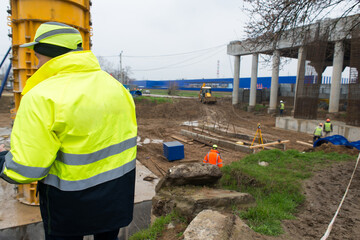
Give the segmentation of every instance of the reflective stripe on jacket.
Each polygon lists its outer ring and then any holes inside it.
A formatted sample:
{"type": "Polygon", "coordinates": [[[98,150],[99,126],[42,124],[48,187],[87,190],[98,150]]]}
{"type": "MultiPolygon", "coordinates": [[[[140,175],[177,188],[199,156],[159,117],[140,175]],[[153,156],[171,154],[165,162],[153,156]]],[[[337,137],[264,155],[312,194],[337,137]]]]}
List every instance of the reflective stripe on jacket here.
{"type": "Polygon", "coordinates": [[[322,127],[321,126],[317,126],[314,132],[314,136],[322,136],[322,127]]]}
{"type": "Polygon", "coordinates": [[[285,106],[284,103],[280,103],[280,109],[283,110],[284,110],[285,106]]]}
{"type": "Polygon", "coordinates": [[[327,132],[331,132],[332,130],[332,124],[329,122],[325,122],[324,125],[324,131],[327,132]]]}
{"type": "Polygon", "coordinates": [[[220,169],[223,166],[222,161],[220,154],[217,150],[211,149],[206,155],[204,158],[203,163],[209,163],[215,165],[217,165],[220,169]]]}
{"type": "Polygon", "coordinates": [[[52,59],[46,63],[29,78],[23,92],[23,97],[14,124],[11,136],[11,151],[6,155],[4,167],[0,175],[11,183],[28,183],[40,180],[61,190],[68,191],[82,190],[121,177],[135,168],[137,128],[134,100],[127,90],[115,79],[100,69],[99,63],[91,51],[79,51],[68,53],[52,59]]]}

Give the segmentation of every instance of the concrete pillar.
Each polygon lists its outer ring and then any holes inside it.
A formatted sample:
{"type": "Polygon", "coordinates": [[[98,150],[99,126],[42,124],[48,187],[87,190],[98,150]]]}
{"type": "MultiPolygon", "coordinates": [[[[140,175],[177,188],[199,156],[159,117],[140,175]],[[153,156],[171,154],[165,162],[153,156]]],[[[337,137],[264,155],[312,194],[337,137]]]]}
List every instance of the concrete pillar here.
{"type": "Polygon", "coordinates": [[[277,101],[278,90],[279,74],[280,57],[280,53],[279,50],[275,50],[273,53],[273,62],[272,75],[271,82],[270,97],[270,101],[269,106],[268,113],[273,113],[276,111],[277,101]]]}
{"type": "Polygon", "coordinates": [[[252,63],[251,80],[250,93],[249,102],[249,106],[248,111],[252,111],[254,108],[256,104],[256,98],[257,84],[258,66],[258,55],[259,54],[256,53],[252,54],[252,63]]]}
{"type": "Polygon", "coordinates": [[[295,111],[296,103],[296,99],[299,93],[299,89],[303,89],[303,85],[299,86],[299,82],[301,82],[303,84],[305,76],[305,67],[307,51],[306,52],[306,47],[302,46],[301,46],[298,51],[298,61],[297,68],[296,83],[294,97],[294,103],[292,113],[292,115],[295,111]]]}
{"type": "Polygon", "coordinates": [[[240,55],[236,55],[235,57],[234,66],[234,78],[233,85],[232,100],[232,104],[234,105],[238,104],[239,96],[239,87],[240,69],[240,55]]]}
{"type": "Polygon", "coordinates": [[[339,41],[335,43],[333,62],[333,69],[331,83],[331,87],[329,103],[329,113],[334,113],[338,112],[339,108],[341,80],[341,76],[343,68],[344,56],[344,46],[342,41],[339,41]]]}

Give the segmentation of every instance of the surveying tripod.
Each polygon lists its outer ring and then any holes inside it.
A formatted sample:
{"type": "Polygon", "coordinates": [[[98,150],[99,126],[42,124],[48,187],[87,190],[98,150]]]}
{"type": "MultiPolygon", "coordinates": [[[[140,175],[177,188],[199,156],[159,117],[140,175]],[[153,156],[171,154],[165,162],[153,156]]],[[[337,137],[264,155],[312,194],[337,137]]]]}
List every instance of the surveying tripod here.
{"type": "MultiPolygon", "coordinates": [[[[263,138],[261,132],[261,126],[259,122],[257,126],[257,130],[256,132],[253,140],[251,144],[252,147],[257,136],[258,135],[259,135],[258,138],[259,144],[263,144],[263,138]]],[[[263,149],[265,148],[263,147],[262,147],[263,149]]]]}

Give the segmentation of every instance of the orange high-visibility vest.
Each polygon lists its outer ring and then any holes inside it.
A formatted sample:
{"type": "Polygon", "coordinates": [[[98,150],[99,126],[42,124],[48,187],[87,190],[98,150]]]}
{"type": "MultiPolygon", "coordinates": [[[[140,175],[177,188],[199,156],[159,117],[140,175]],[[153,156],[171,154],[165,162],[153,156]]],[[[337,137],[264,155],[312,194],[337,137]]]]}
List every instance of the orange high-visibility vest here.
{"type": "Polygon", "coordinates": [[[209,163],[215,165],[217,165],[220,169],[223,166],[221,157],[219,151],[212,149],[206,154],[206,156],[204,158],[203,163],[209,163]]]}

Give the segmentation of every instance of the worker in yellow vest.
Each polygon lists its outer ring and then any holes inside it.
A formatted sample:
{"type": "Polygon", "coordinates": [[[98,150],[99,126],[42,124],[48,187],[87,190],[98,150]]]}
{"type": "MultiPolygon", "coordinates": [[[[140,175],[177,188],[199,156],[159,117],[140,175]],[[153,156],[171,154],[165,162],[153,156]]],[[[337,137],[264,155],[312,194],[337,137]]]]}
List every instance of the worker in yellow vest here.
{"type": "Polygon", "coordinates": [[[320,123],[319,124],[315,129],[313,135],[314,135],[313,139],[313,143],[314,142],[318,139],[322,137],[322,133],[323,125],[324,124],[320,123]]]}
{"type": "Polygon", "coordinates": [[[280,104],[280,117],[282,117],[283,116],[283,112],[285,108],[285,105],[283,101],[281,99],[280,104]]]}
{"type": "Polygon", "coordinates": [[[18,184],[37,181],[46,240],[63,239],[82,239],[86,235],[94,235],[94,239],[113,240],[117,239],[119,228],[127,226],[132,220],[133,214],[137,144],[137,126],[134,101],[132,97],[122,84],[101,69],[98,61],[92,52],[82,50],[82,37],[78,30],[70,26],[56,22],[48,22],[40,25],[36,32],[34,41],[20,46],[34,50],[39,62],[39,68],[27,81],[11,134],[11,150],[2,158],[0,153],[0,176],[8,182],[18,184]]]}
{"type": "Polygon", "coordinates": [[[333,130],[333,126],[330,120],[331,119],[326,119],[326,122],[324,124],[323,129],[325,133],[325,136],[330,136],[330,135],[333,130]]]}

